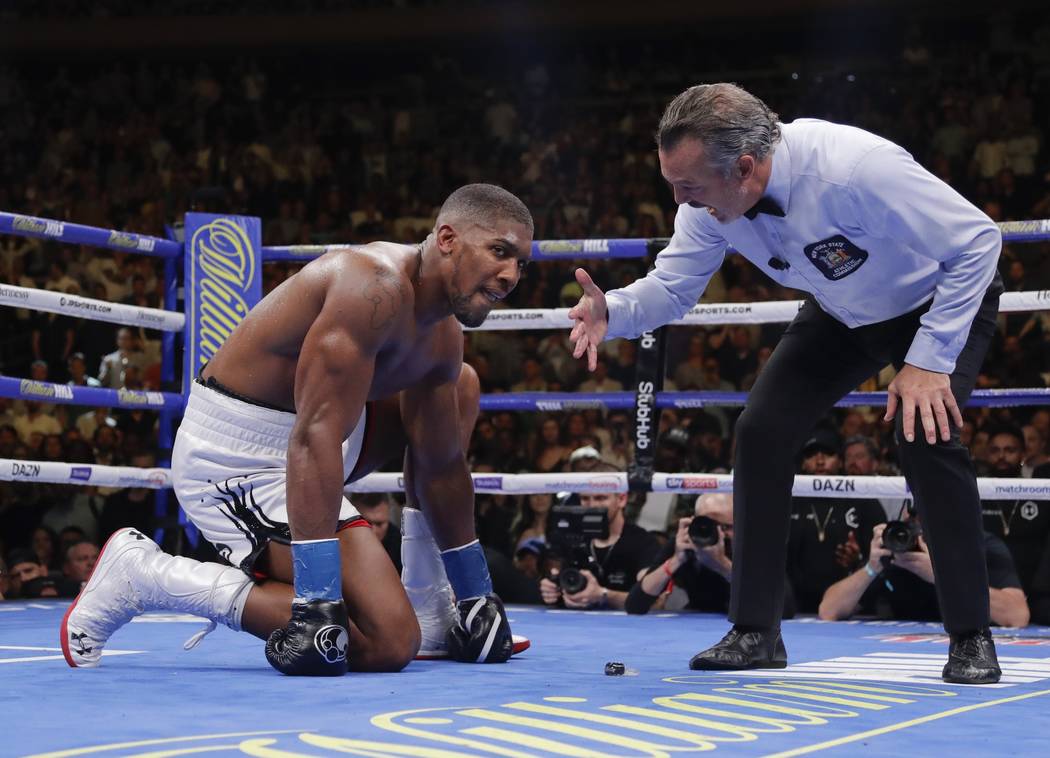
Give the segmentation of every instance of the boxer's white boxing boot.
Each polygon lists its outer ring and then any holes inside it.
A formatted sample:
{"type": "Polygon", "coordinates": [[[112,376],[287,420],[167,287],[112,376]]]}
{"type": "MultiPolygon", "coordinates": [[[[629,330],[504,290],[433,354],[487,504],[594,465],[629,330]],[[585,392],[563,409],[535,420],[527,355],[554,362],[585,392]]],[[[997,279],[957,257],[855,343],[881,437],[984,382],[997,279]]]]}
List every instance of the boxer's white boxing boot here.
{"type": "Polygon", "coordinates": [[[402,580],[406,593],[415,612],[421,630],[422,642],[416,659],[444,658],[448,656],[447,635],[449,630],[457,620],[454,594],[447,578],[441,557],[423,513],[417,509],[407,507],[402,510],[402,580]]]}
{"type": "MultiPolygon", "coordinates": [[[[421,510],[407,507],[402,510],[402,581],[420,626],[422,641],[416,660],[448,658],[447,634],[458,619],[454,593],[448,580],[440,553],[421,510]]],[[[530,640],[522,636],[512,635],[514,656],[530,647],[530,640]]]]}
{"type": "Polygon", "coordinates": [[[158,545],[136,529],[126,528],[114,533],[106,543],[86,584],[66,613],[61,624],[61,645],[66,662],[73,667],[94,667],[99,665],[103,647],[114,632],[136,616],[148,610],[171,610],[204,617],[211,622],[206,630],[195,635],[185,644],[187,649],[194,646],[220,622],[238,632],[245,602],[253,583],[242,571],[231,567],[165,554],[158,545]]]}

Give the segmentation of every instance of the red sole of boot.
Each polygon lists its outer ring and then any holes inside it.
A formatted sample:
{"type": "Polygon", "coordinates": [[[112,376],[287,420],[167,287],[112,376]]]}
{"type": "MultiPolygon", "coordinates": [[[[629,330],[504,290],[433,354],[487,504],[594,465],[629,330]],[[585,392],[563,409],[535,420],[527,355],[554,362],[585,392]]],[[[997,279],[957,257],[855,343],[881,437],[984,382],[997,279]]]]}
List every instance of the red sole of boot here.
{"type": "Polygon", "coordinates": [[[101,561],[102,557],[113,538],[120,530],[111,535],[107,540],[100,551],[93,568],[81,591],[67,610],[63,617],[60,627],[61,646],[65,660],[70,667],[78,667],[72,657],[69,649],[67,625],[69,617],[79,601],[81,595],[90,582],[95,570],[101,561]]]}

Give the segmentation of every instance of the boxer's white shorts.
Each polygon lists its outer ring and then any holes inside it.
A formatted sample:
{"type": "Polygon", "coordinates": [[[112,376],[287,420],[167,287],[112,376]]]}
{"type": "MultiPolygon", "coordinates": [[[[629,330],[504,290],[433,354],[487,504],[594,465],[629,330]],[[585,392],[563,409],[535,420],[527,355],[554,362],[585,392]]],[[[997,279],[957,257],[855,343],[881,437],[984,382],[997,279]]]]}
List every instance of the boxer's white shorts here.
{"type": "MultiPolygon", "coordinates": [[[[213,544],[225,560],[251,574],[256,559],[272,538],[285,543],[290,539],[286,502],[287,444],[296,417],[293,413],[262,407],[227,395],[194,381],[173,449],[171,469],[174,490],[181,506],[206,539],[213,544]]],[[[343,445],[344,480],[349,477],[361,453],[366,423],[364,411],[358,425],[343,445]]],[[[343,496],[339,514],[340,524],[360,516],[349,500],[343,496]]]]}

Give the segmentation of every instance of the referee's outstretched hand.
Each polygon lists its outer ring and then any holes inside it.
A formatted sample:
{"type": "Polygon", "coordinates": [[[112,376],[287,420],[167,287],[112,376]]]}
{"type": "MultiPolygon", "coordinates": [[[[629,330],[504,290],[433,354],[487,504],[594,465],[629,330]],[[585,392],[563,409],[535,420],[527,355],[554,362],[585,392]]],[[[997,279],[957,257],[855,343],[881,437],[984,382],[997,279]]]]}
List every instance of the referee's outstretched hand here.
{"type": "Polygon", "coordinates": [[[888,387],[887,410],[883,420],[889,421],[895,417],[899,404],[902,415],[903,436],[909,443],[915,440],[915,418],[918,411],[927,443],[936,444],[938,430],[943,441],[948,441],[951,436],[949,414],[958,428],[963,424],[962,416],[951,389],[949,375],[905,364],[888,387]]]}
{"type": "Polygon", "coordinates": [[[569,338],[574,344],[573,356],[580,359],[586,352],[588,370],[594,371],[597,364],[597,347],[604,338],[608,328],[608,319],[606,297],[583,268],[577,268],[574,276],[583,289],[583,294],[578,303],[570,309],[568,315],[575,322],[569,338]]]}

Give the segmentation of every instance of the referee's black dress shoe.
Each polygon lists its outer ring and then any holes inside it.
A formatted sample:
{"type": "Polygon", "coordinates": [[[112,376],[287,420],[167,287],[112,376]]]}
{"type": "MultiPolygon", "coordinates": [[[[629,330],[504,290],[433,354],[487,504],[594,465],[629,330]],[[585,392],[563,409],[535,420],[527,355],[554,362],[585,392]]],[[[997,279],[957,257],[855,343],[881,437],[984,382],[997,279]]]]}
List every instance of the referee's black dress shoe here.
{"type": "Polygon", "coordinates": [[[985,628],[970,633],[950,635],[949,659],[942,671],[942,678],[945,682],[965,684],[987,684],[999,682],[1002,673],[998,663],[994,643],[989,629],[985,628]]]}
{"type": "Polygon", "coordinates": [[[786,652],[779,628],[756,630],[752,628],[742,628],[735,625],[720,642],[710,648],[699,653],[690,660],[690,670],[715,670],[772,669],[786,668],[787,662],[786,652]]]}

